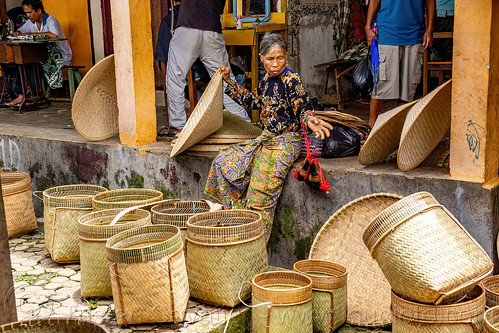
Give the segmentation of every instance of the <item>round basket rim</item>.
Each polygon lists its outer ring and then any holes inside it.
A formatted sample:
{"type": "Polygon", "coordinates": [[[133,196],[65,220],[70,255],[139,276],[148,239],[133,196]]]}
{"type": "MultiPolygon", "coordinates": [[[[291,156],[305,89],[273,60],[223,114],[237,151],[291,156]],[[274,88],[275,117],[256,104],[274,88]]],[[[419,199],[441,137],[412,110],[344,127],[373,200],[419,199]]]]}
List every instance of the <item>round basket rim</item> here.
{"type": "MultiPolygon", "coordinates": [[[[206,216],[210,214],[213,215],[217,215],[221,213],[226,214],[232,214],[233,211],[234,212],[241,212],[257,214],[259,220],[263,219],[262,218],[261,214],[257,212],[250,210],[238,209],[234,209],[236,210],[229,210],[213,211],[196,214],[190,218],[187,222],[187,228],[192,227],[208,230],[221,230],[234,229],[245,225],[247,224],[239,224],[231,226],[222,226],[218,227],[208,226],[201,226],[194,224],[193,225],[190,221],[194,219],[195,218],[200,218],[206,216]]],[[[250,222],[251,223],[255,223],[256,221],[257,220],[250,222]]]]}
{"type": "Polygon", "coordinates": [[[81,318],[61,317],[55,316],[57,317],[52,317],[45,319],[31,319],[18,321],[5,324],[0,326],[0,330],[3,332],[8,332],[12,330],[12,329],[16,329],[24,327],[30,327],[34,325],[45,324],[43,323],[51,324],[55,323],[56,324],[61,323],[76,324],[80,324],[93,326],[100,329],[101,331],[107,333],[112,332],[104,326],[96,323],[92,321],[81,318]]]}
{"type": "MultiPolygon", "coordinates": [[[[180,216],[190,216],[194,214],[202,214],[200,213],[175,213],[171,214],[162,212],[157,210],[158,208],[162,206],[173,205],[180,203],[190,203],[191,201],[172,201],[174,202],[167,202],[155,205],[151,208],[151,213],[164,216],[173,216],[171,215],[180,216]]],[[[209,208],[211,207],[204,201],[199,200],[197,201],[193,201],[192,202],[196,204],[204,204],[209,208]]]]}
{"type": "MultiPolygon", "coordinates": [[[[107,209],[96,211],[91,212],[82,216],[78,218],[78,221],[77,221],[79,225],[83,225],[89,227],[101,228],[110,227],[110,225],[99,225],[91,224],[91,222],[95,222],[96,221],[91,218],[95,218],[94,216],[102,215],[106,213],[116,213],[116,215],[125,209],[126,208],[110,208],[112,209],[107,209]]],[[[146,218],[151,215],[150,214],[147,210],[139,208],[129,212],[129,214],[132,213],[137,213],[144,214],[144,216],[140,219],[146,218]]],[[[126,216],[125,214],[122,218],[126,216]]],[[[111,219],[109,222],[113,221],[111,219]]]]}
{"type": "MultiPolygon", "coordinates": [[[[497,316],[499,313],[499,305],[487,309],[484,313],[484,319],[485,325],[486,325],[490,326],[488,328],[494,329],[494,332],[499,332],[499,329],[495,328],[494,326],[498,324],[496,323],[495,325],[490,322],[488,316],[489,318],[489,314],[492,313],[497,316]]],[[[486,329],[485,331],[487,331],[486,329]]]]}
{"type": "Polygon", "coordinates": [[[44,197],[46,197],[50,199],[69,199],[79,197],[84,197],[91,198],[96,195],[102,193],[110,191],[106,188],[102,186],[89,184],[72,184],[70,185],[65,185],[55,186],[47,189],[42,192],[44,197]],[[93,195],[88,195],[68,196],[54,196],[48,193],[50,193],[54,191],[65,189],[66,188],[77,187],[80,186],[87,187],[90,189],[95,189],[97,194],[93,195]],[[99,190],[101,191],[96,191],[99,190]]]}
{"type": "MultiPolygon", "coordinates": [[[[111,241],[113,238],[113,241],[121,235],[123,237],[121,234],[127,233],[131,233],[133,230],[138,231],[138,229],[146,230],[146,229],[152,229],[156,228],[161,227],[165,229],[176,229],[176,232],[169,238],[156,243],[140,247],[134,249],[149,249],[156,246],[160,245],[172,239],[178,235],[180,235],[180,230],[178,227],[171,225],[147,225],[127,230],[115,235],[108,239],[106,243],[106,248],[111,249],[117,251],[126,251],[131,249],[119,247],[114,247],[115,243],[111,241]]],[[[151,233],[153,232],[144,232],[144,234],[151,233]]],[[[170,232],[166,230],[162,232],[170,232]]]]}
{"type": "MultiPolygon", "coordinates": [[[[258,274],[251,279],[252,287],[256,289],[256,293],[265,292],[270,293],[276,293],[280,294],[287,293],[294,293],[292,294],[304,293],[304,295],[309,293],[310,295],[306,297],[300,297],[305,299],[299,301],[298,303],[305,303],[311,300],[313,297],[312,287],[313,283],[312,279],[306,275],[295,271],[287,270],[281,271],[269,271],[258,274]],[[297,277],[302,280],[295,279],[293,282],[306,281],[306,285],[297,286],[296,288],[282,289],[269,288],[258,284],[257,280],[262,279],[268,276],[272,277],[272,275],[288,275],[290,280],[292,279],[292,276],[297,277]]],[[[272,302],[272,305],[291,305],[296,303],[276,303],[272,302]]],[[[254,289],[253,294],[255,293],[254,289]]]]}
{"type": "Polygon", "coordinates": [[[347,285],[347,269],[342,265],[334,263],[329,261],[317,259],[304,259],[294,263],[293,270],[300,273],[305,275],[311,278],[313,282],[312,289],[337,289],[347,285]],[[311,273],[311,269],[305,269],[314,265],[325,270],[321,272],[333,274],[332,275],[322,276],[313,276],[311,273]],[[312,264],[304,268],[303,266],[308,264],[312,264]],[[325,288],[327,283],[329,288],[325,288]],[[340,274],[336,274],[339,270],[340,274]]]}
{"type": "Polygon", "coordinates": [[[152,196],[148,199],[153,199],[159,197],[163,198],[163,193],[157,190],[150,189],[136,188],[131,188],[129,189],[117,189],[99,193],[92,198],[93,202],[100,204],[121,203],[119,204],[136,202],[139,200],[121,201],[106,201],[101,199],[100,197],[107,196],[112,196],[117,193],[121,193],[130,195],[135,194],[147,194],[145,193],[155,194],[155,196],[152,196]],[[143,192],[141,193],[131,193],[135,191],[136,192],[143,192]]]}

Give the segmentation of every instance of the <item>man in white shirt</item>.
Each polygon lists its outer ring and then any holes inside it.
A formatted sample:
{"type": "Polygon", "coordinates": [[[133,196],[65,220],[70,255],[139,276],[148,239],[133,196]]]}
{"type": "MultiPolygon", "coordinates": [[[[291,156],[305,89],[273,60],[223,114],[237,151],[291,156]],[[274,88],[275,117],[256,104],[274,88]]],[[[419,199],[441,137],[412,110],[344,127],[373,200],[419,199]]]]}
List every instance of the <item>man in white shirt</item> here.
{"type": "MultiPolygon", "coordinates": [[[[44,7],[40,0],[22,0],[22,7],[29,20],[24,23],[13,35],[15,37],[22,35],[44,35],[53,39],[62,38],[66,38],[57,19],[45,12],[44,7]]],[[[66,40],[55,42],[57,50],[62,57],[63,63],[59,60],[57,60],[59,65],[55,64],[56,69],[48,76],[45,72],[49,84],[51,88],[57,88],[61,86],[62,82],[62,78],[60,71],[63,65],[67,66],[71,63],[72,55],[72,50],[66,40]],[[53,84],[56,80],[58,83],[53,84]]],[[[17,106],[21,104],[24,99],[24,95],[21,90],[19,76],[15,80],[13,91],[14,93],[18,93],[18,97],[11,102],[6,104],[10,106],[17,106]]],[[[32,74],[30,74],[30,80],[32,81],[32,74]]],[[[58,55],[55,56],[60,59],[58,55]]]]}

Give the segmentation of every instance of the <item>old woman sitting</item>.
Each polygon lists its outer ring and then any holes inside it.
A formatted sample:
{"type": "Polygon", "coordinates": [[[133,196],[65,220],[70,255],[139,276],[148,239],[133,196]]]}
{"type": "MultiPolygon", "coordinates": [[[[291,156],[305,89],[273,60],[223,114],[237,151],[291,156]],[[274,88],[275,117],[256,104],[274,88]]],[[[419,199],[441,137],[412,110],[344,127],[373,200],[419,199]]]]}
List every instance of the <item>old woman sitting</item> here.
{"type": "Polygon", "coordinates": [[[299,75],[286,68],[287,53],[285,41],[277,34],[266,33],[260,44],[260,58],[267,73],[252,93],[230,79],[230,68],[221,65],[219,70],[228,86],[225,91],[231,98],[248,109],[260,109],[260,119],[264,130],[258,138],[228,147],[220,152],[213,162],[204,192],[223,204],[225,208],[243,208],[261,211],[266,240],[269,239],[275,210],[286,176],[301,152],[301,130],[303,122],[318,137],[329,136],[332,126],[316,117],[299,75]]]}

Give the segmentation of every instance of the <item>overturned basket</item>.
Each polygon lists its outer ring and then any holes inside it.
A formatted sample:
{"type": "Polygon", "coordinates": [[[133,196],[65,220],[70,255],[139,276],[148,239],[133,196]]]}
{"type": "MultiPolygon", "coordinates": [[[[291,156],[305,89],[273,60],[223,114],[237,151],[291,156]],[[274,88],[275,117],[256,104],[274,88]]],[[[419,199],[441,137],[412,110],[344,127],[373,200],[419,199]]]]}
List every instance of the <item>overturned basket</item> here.
{"type": "Polygon", "coordinates": [[[259,274],[252,279],[252,310],[251,317],[252,333],[313,332],[312,305],[313,292],[312,289],[312,280],[305,275],[291,271],[273,271],[259,274]]]}
{"type": "Polygon", "coordinates": [[[118,325],[165,322],[179,322],[183,320],[189,296],[189,288],[180,232],[177,227],[168,225],[155,225],[131,229],[120,233],[110,238],[106,244],[108,258],[110,262],[111,281],[118,325]]]}
{"type": "Polygon", "coordinates": [[[79,262],[79,256],[78,219],[82,216],[92,211],[92,198],[99,193],[107,192],[107,188],[93,185],[68,185],[55,187],[48,189],[43,192],[44,209],[44,223],[45,245],[53,260],[60,263],[73,262],[79,262]]]}
{"type": "Polygon", "coordinates": [[[83,216],[78,221],[79,227],[80,249],[81,277],[81,293],[82,297],[112,297],[112,290],[106,251],[106,241],[111,237],[123,231],[151,224],[151,216],[148,211],[140,209],[135,210],[126,214],[118,220],[114,226],[109,224],[122,209],[111,209],[94,212],[83,216]]]}
{"type": "Polygon", "coordinates": [[[431,305],[418,303],[407,300],[399,296],[392,292],[392,308],[393,320],[392,329],[393,333],[445,333],[449,332],[456,333],[475,333],[482,332],[484,324],[483,314],[485,310],[485,293],[482,287],[477,285],[464,299],[457,303],[449,305],[431,305]]]}
{"type": "Polygon", "coordinates": [[[365,230],[363,236],[364,242],[377,262],[396,294],[421,303],[445,304],[455,302],[464,296],[479,282],[492,272],[493,264],[487,254],[448,210],[437,202],[435,198],[428,192],[421,192],[406,197],[386,209],[377,216],[365,230]]]}
{"type": "MultiPolygon", "coordinates": [[[[186,254],[186,260],[191,296],[206,303],[231,307],[239,304],[238,292],[243,282],[250,281],[255,275],[267,270],[268,264],[266,246],[260,213],[247,210],[225,210],[198,214],[190,218],[187,223],[186,254]]],[[[248,284],[242,288],[241,297],[244,301],[250,297],[251,289],[248,284]]]]}
{"type": "Polygon", "coordinates": [[[138,189],[133,188],[129,189],[119,189],[110,191],[96,195],[92,200],[92,204],[95,211],[105,209],[122,208],[126,208],[153,203],[163,199],[163,195],[160,191],[148,189],[138,189]]]}
{"type": "Polygon", "coordinates": [[[338,328],[345,323],[347,315],[347,274],[346,269],[342,266],[331,262],[320,260],[302,260],[294,264],[294,270],[307,276],[313,281],[312,287],[314,296],[313,301],[313,322],[314,332],[323,333],[333,332],[338,328]]]}
{"type": "Polygon", "coordinates": [[[8,237],[11,238],[23,235],[32,231],[37,228],[36,218],[33,205],[31,189],[31,182],[30,177],[27,173],[19,172],[2,172],[0,175],[0,186],[2,186],[2,192],[4,204],[8,237]]]}
{"type": "Polygon", "coordinates": [[[104,327],[83,319],[63,318],[52,318],[48,319],[37,319],[15,322],[0,326],[0,331],[3,333],[59,333],[63,332],[80,333],[108,333],[109,331],[104,327]]]}

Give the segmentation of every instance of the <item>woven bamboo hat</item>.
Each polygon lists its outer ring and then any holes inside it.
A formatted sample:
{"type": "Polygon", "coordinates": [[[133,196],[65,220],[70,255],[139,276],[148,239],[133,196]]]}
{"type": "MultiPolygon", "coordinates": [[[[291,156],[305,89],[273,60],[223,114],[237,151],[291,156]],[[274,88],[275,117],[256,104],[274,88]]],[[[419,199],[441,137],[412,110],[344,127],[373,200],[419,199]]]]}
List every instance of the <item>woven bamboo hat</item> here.
{"type": "Polygon", "coordinates": [[[376,193],[359,198],[347,204],[334,213],[319,231],[311,247],[309,258],[329,261],[344,266],[348,272],[347,282],[348,288],[347,299],[348,309],[346,323],[354,325],[368,327],[383,327],[391,324],[390,301],[391,287],[377,263],[371,257],[362,240],[364,229],[370,224],[371,220],[384,210],[401,199],[399,195],[383,193],[376,193]]]}
{"type": "Polygon", "coordinates": [[[103,59],[90,69],[81,82],[76,91],[72,105],[72,118],[75,129],[80,135],[89,140],[94,141],[104,140],[110,138],[119,132],[119,114],[117,100],[114,54],[103,59]]]}
{"type": "Polygon", "coordinates": [[[222,127],[223,123],[223,87],[221,74],[218,72],[213,76],[179,136],[171,151],[171,157],[175,156],[202,140],[222,127]]]}
{"type": "Polygon", "coordinates": [[[417,101],[413,101],[413,102],[399,106],[391,110],[380,115],[372,129],[366,141],[360,150],[358,158],[360,164],[365,165],[371,165],[379,162],[396,150],[398,147],[402,130],[407,114],[417,101]]]}
{"type": "Polygon", "coordinates": [[[450,127],[451,113],[451,79],[417,102],[408,113],[402,130],[397,159],[397,163],[399,168],[404,171],[410,170],[418,166],[433,150],[438,144],[450,127]]]}

